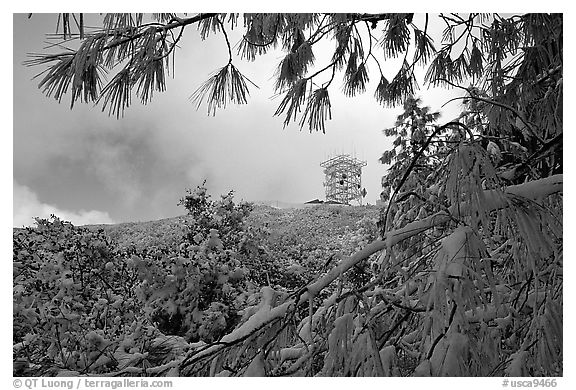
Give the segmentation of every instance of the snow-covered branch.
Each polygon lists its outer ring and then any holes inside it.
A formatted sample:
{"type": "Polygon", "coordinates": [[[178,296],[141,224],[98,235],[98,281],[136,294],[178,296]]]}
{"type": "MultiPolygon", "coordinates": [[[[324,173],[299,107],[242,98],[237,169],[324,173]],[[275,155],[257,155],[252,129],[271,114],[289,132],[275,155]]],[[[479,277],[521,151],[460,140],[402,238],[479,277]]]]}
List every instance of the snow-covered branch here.
{"type": "MultiPolygon", "coordinates": [[[[487,211],[497,210],[509,206],[510,195],[517,196],[532,200],[537,200],[558,192],[562,192],[563,188],[563,174],[558,174],[546,178],[507,187],[503,190],[485,190],[483,195],[486,202],[487,211]]],[[[453,217],[462,217],[468,215],[471,211],[469,205],[465,203],[457,205],[453,205],[449,208],[449,212],[442,211],[421,220],[418,220],[408,224],[404,227],[387,233],[384,238],[388,247],[391,247],[406,239],[418,234],[433,227],[444,223],[448,221],[453,217]]]]}
{"type": "MultiPolygon", "coordinates": [[[[287,301],[276,307],[272,307],[264,302],[260,309],[243,324],[232,332],[221,339],[219,343],[188,357],[186,365],[219,351],[236,342],[269,323],[286,315],[290,307],[299,306],[315,296],[340,276],[362,260],[383,249],[391,247],[410,237],[421,233],[426,230],[449,221],[456,212],[460,218],[471,211],[465,204],[450,207],[449,212],[442,211],[424,219],[412,222],[402,228],[386,233],[382,240],[376,240],[358,252],[343,260],[334,268],[320,279],[308,286],[306,290],[296,302],[296,298],[287,301]]],[[[484,195],[488,205],[488,211],[500,209],[509,206],[509,195],[518,196],[533,200],[537,200],[562,191],[563,187],[563,175],[555,175],[550,177],[518,185],[506,187],[503,191],[491,190],[485,190],[484,195]]]]}

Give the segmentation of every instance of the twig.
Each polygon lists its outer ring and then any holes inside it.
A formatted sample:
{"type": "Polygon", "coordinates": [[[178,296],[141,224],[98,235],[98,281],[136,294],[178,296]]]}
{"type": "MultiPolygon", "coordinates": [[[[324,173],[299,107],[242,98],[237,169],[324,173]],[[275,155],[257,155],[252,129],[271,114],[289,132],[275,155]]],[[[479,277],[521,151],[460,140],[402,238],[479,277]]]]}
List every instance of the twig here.
{"type": "Polygon", "coordinates": [[[225,30],[223,23],[219,20],[218,16],[215,16],[216,21],[217,21],[220,26],[226,41],[227,46],[228,50],[229,58],[228,64],[231,64],[232,62],[232,55],[230,42],[228,38],[228,36],[225,30]]]}
{"type": "Polygon", "coordinates": [[[512,107],[506,104],[492,100],[481,97],[471,92],[470,89],[459,85],[457,85],[448,80],[442,78],[438,78],[437,81],[442,81],[456,88],[462,89],[468,92],[470,96],[458,97],[451,100],[461,99],[464,100],[469,98],[480,101],[500,107],[510,111],[517,117],[519,118],[529,131],[541,144],[545,144],[547,142],[539,136],[535,131],[532,124],[524,118],[522,114],[512,107]]]}
{"type": "MultiPolygon", "coordinates": [[[[216,13],[203,13],[190,18],[177,20],[161,27],[156,27],[156,32],[170,30],[175,28],[182,27],[216,16],[216,13]]],[[[103,52],[129,42],[132,42],[148,33],[146,29],[133,35],[127,36],[124,38],[105,45],[100,51],[103,52]]],[[[74,51],[71,53],[64,53],[45,55],[41,55],[46,59],[51,59],[56,60],[64,57],[73,56],[77,53],[74,51]]],[[[106,35],[112,37],[116,37],[115,32],[105,33],[106,35]]],[[[33,65],[36,64],[26,60],[25,65],[33,65]]]]}
{"type": "Polygon", "coordinates": [[[414,168],[418,160],[422,155],[429,145],[433,138],[443,130],[451,126],[460,126],[467,130],[467,126],[459,122],[451,121],[441,126],[437,127],[435,131],[431,134],[414,157],[395,190],[390,199],[388,203],[384,217],[383,227],[382,231],[385,232],[387,223],[388,215],[392,204],[395,200],[395,197],[399,191],[406,181],[408,177],[414,168]]]}

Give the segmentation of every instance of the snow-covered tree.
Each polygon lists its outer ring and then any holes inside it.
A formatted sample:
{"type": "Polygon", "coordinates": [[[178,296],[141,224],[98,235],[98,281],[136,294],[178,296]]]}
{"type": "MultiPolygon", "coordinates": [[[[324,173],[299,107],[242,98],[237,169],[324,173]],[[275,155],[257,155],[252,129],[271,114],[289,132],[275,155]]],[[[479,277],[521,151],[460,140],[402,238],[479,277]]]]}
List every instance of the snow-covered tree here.
{"type": "Polygon", "coordinates": [[[147,369],[148,373],[186,375],[275,375],[381,376],[398,375],[469,376],[562,376],[562,319],[563,252],[562,233],[562,174],[563,14],[441,14],[348,14],[153,14],[150,22],[143,15],[107,14],[98,30],[86,29],[82,15],[62,14],[59,18],[63,45],[78,38],[77,48],[32,56],[28,65],[48,65],[40,80],[40,89],[59,100],[69,93],[72,101],[96,102],[118,118],[131,103],[132,89],[144,104],[165,88],[165,77],[172,64],[169,57],[178,49],[184,28],[196,25],[202,38],[215,33],[223,36],[230,60],[192,94],[198,104],[206,102],[210,114],[230,103],[247,104],[251,81],[238,70],[229,37],[230,29],[244,29],[237,56],[250,62],[277,46],[285,53],[277,68],[275,88],[283,97],[274,115],[285,115],[285,125],[296,120],[311,131],[324,131],[333,114],[330,99],[337,75],[342,75],[344,93],[351,97],[366,91],[370,66],[379,81],[373,97],[387,107],[405,104],[405,113],[396,125],[401,152],[383,157],[385,163],[397,162],[387,183],[392,187],[379,238],[354,255],[340,260],[331,270],[289,294],[264,286],[260,301],[234,330],[212,344],[191,347],[164,365],[147,369]],[[464,107],[459,119],[436,125],[436,115],[418,104],[415,67],[426,67],[425,85],[462,89],[464,107]],[[350,289],[345,282],[346,272],[367,259],[375,265],[371,279],[361,287],[350,289]],[[328,39],[335,43],[331,58],[320,64],[314,54],[315,45],[328,39]],[[390,58],[404,58],[394,77],[385,77],[381,64],[390,58]],[[442,36],[431,37],[428,26],[432,17],[446,24],[442,36]],[[321,301],[318,297],[329,286],[334,287],[332,296],[321,301]],[[103,71],[116,72],[106,84],[101,81],[103,71]]]}

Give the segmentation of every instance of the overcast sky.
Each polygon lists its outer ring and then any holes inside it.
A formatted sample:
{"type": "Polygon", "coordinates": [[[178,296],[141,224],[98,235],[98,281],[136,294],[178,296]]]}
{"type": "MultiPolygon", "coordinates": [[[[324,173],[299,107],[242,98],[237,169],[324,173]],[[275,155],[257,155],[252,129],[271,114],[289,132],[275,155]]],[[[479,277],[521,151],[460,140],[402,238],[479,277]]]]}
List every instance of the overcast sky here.
{"type": "MultiPolygon", "coordinates": [[[[194,188],[205,179],[213,198],[234,189],[237,200],[301,202],[324,197],[322,161],[337,154],[346,153],[368,162],[361,177],[368,194],[364,201],[374,205],[381,191],[380,182],[387,169],[377,160],[392,142],[381,133],[383,129],[392,126],[401,109],[384,108],[373,99],[373,92],[378,80],[376,67],[368,71],[373,80],[364,95],[349,99],[341,93],[341,74],[331,88],[332,120],[326,124],[326,134],[309,132],[296,124],[283,128],[283,117],[273,117],[280,99],[273,99],[274,72],[282,56],[281,51],[273,52],[250,63],[234,57],[234,64],[260,88],[252,88],[248,104],[243,106],[231,106],[208,117],[205,105],[197,109],[188,97],[213,71],[227,63],[227,51],[223,37],[217,35],[202,43],[195,26],[187,29],[176,56],[175,77],[167,79],[167,92],[154,95],[151,103],[143,107],[136,98],[121,120],[110,117],[98,107],[78,103],[70,110],[70,96],[65,96],[61,104],[42,94],[32,76],[45,68],[27,68],[22,65],[27,53],[41,51],[45,44],[45,33],[55,31],[57,15],[34,14],[32,18],[16,14],[14,20],[13,80],[14,84],[13,159],[13,226],[31,225],[35,216],[46,217],[52,213],[78,224],[155,220],[184,214],[185,210],[177,204],[187,188],[194,188]]],[[[441,124],[457,116],[458,104],[452,103],[441,109],[442,105],[454,95],[455,91],[425,90],[417,92],[427,106],[442,112],[441,124]]],[[[323,66],[328,62],[333,42],[315,50],[316,64],[323,66]]],[[[398,64],[389,63],[385,70],[391,78],[398,64]]],[[[239,40],[239,31],[231,35],[232,45],[239,40]]]]}

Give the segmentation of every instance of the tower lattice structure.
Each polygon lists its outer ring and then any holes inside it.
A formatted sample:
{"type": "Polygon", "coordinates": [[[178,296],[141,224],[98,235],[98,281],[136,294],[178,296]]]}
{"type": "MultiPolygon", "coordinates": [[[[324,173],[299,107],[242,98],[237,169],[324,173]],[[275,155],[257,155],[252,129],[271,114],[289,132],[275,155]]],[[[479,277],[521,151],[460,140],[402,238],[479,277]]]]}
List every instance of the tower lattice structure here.
{"type": "Polygon", "coordinates": [[[321,163],[320,166],[324,168],[325,180],[324,182],[326,201],[333,201],[345,204],[350,204],[355,201],[362,205],[362,199],[366,192],[362,187],[361,179],[362,167],[367,165],[367,161],[362,161],[348,155],[338,155],[321,163]]]}

